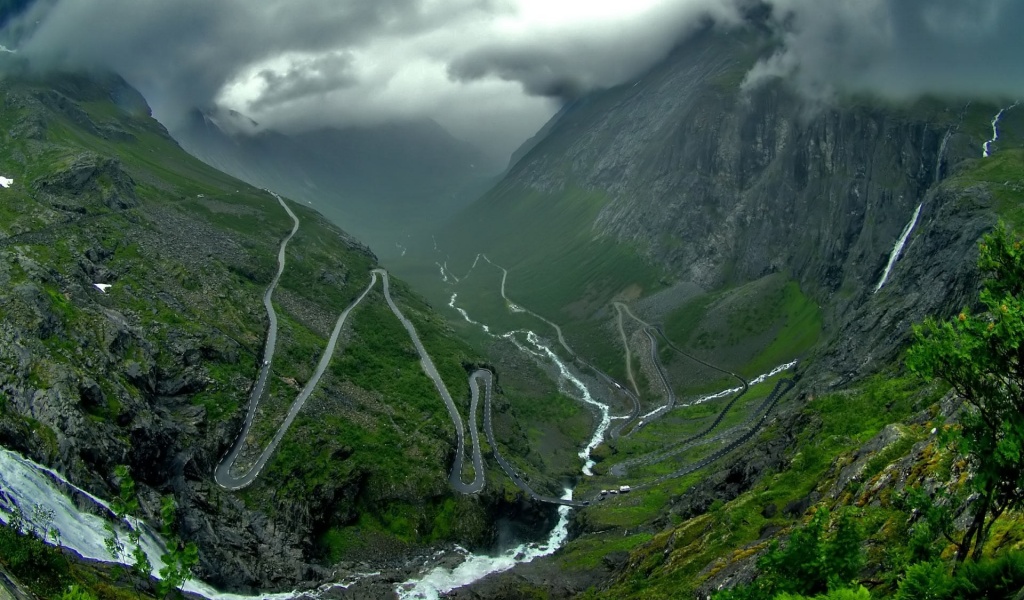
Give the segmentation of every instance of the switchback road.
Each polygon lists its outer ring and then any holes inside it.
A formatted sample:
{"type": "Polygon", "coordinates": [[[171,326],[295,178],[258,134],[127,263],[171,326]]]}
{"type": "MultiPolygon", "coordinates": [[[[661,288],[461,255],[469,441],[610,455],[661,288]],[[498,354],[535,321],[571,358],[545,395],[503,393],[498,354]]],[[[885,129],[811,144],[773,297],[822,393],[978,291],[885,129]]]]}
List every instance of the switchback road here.
{"type": "Polygon", "coordinates": [[[391,296],[388,273],[382,269],[372,269],[370,284],[340,315],[314,373],[292,403],[286,416],[271,441],[245,473],[236,475],[232,470],[250,431],[259,402],[265,393],[277,340],[277,316],[271,299],[285,267],[285,256],[287,245],[299,228],[299,219],[276,193],[277,200],[293,220],[293,228],[281,244],[278,255],[278,271],[264,295],[264,305],[268,313],[269,325],[263,360],[257,380],[250,394],[249,407],[241,430],[234,444],[214,470],[214,479],[218,485],[231,490],[242,489],[252,484],[270,459],[306,401],[316,388],[333,355],[343,326],[352,310],[362,302],[376,284],[379,276],[383,282],[383,292],[388,306],[407,331],[419,355],[422,370],[432,381],[446,406],[456,431],[457,449],[449,479],[452,488],[461,493],[471,494],[480,492],[484,488],[485,479],[476,421],[478,394],[472,396],[470,411],[470,429],[474,478],[469,484],[462,481],[462,472],[465,459],[465,433],[462,419],[449,392],[411,322],[405,317],[391,296]]]}

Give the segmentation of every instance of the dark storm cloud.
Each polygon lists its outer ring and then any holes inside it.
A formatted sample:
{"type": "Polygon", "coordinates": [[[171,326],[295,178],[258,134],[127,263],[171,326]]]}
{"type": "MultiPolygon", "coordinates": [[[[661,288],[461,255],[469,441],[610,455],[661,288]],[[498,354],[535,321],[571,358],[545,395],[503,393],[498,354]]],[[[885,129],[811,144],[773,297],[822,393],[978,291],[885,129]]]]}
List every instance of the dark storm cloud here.
{"type": "Polygon", "coordinates": [[[767,78],[786,77],[812,99],[827,99],[840,90],[870,92],[889,97],[906,98],[927,94],[996,98],[1024,96],[1024,37],[1019,29],[1024,22],[1024,2],[1013,0],[844,0],[822,2],[815,0],[771,0],[776,25],[784,37],[784,46],[778,53],[758,64],[748,75],[747,85],[756,85],[767,78]]]}
{"type": "Polygon", "coordinates": [[[742,0],[676,0],[672,2],[648,2],[644,10],[624,10],[623,18],[604,20],[594,23],[566,23],[561,27],[548,27],[540,23],[535,30],[505,39],[489,39],[465,50],[450,62],[448,73],[453,80],[466,82],[491,77],[519,83],[527,94],[569,100],[594,89],[619,84],[634,78],[666,55],[671,48],[700,26],[716,22],[726,26],[737,25],[741,20],[739,7],[749,3],[742,0]]]}
{"type": "Polygon", "coordinates": [[[316,94],[354,83],[344,72],[345,55],[337,52],[378,35],[420,31],[444,22],[453,12],[491,7],[488,0],[448,2],[429,11],[422,0],[263,0],[256,2],[249,0],[59,0],[38,3],[18,20],[21,26],[39,22],[20,43],[20,51],[44,67],[103,67],[121,73],[157,103],[183,108],[210,105],[224,85],[247,65],[288,52],[329,53],[324,57],[314,57],[284,74],[264,74],[269,97],[264,104],[291,99],[306,90],[316,94]],[[299,72],[304,65],[310,72],[299,72]]]}
{"type": "Polygon", "coordinates": [[[744,85],[753,86],[773,77],[785,77],[810,98],[826,101],[841,89],[903,98],[924,93],[1024,97],[1022,75],[1024,0],[424,0],[39,0],[4,28],[5,39],[38,66],[100,67],[117,71],[145,94],[159,118],[172,127],[174,119],[192,108],[218,106],[243,112],[267,127],[291,130],[327,125],[354,125],[413,118],[433,118],[457,135],[505,155],[556,111],[560,102],[598,88],[628,82],[643,73],[689,33],[710,22],[724,28],[741,26],[743,10],[759,2],[770,7],[780,49],[751,69],[744,85]]]}
{"type": "Polygon", "coordinates": [[[295,130],[325,124],[348,125],[408,118],[433,117],[455,133],[506,153],[535,131],[559,106],[546,98],[565,99],[631,78],[660,57],[698,20],[710,14],[727,21],[733,0],[656,0],[567,2],[531,0],[54,0],[41,0],[4,31],[19,36],[19,51],[41,67],[103,67],[120,73],[147,96],[159,117],[170,125],[190,108],[218,105],[248,114],[266,126],[295,130]]]}

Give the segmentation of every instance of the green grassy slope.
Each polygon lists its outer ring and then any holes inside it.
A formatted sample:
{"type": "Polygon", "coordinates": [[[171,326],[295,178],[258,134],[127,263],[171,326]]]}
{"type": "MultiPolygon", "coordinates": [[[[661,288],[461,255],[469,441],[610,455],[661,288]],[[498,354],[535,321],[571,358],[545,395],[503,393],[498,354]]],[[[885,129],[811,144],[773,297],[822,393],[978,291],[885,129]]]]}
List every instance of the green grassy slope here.
{"type": "MultiPolygon", "coordinates": [[[[184,152],[148,114],[143,100],[116,78],[55,77],[41,81],[9,77],[0,83],[0,173],[16,182],[0,193],[0,310],[5,324],[0,337],[0,440],[89,481],[99,494],[114,462],[128,459],[139,483],[166,494],[172,478],[184,473],[191,487],[207,496],[210,520],[226,494],[211,484],[209,473],[238,431],[258,365],[267,324],[261,298],[276,269],[277,248],[292,222],[272,196],[212,169],[184,152]],[[20,396],[45,393],[60,399],[63,413],[38,412],[31,420],[20,396]],[[97,389],[78,400],[78,382],[94,382],[97,389]],[[183,467],[171,459],[184,448],[190,457],[183,467]],[[113,284],[106,295],[90,286],[96,281],[113,284]],[[79,449],[60,459],[59,446],[79,449]],[[28,351],[27,364],[14,340],[28,351]]],[[[482,541],[489,534],[481,501],[454,497],[445,483],[455,439],[450,419],[428,378],[421,371],[407,335],[384,304],[379,289],[353,315],[328,372],[257,485],[241,494],[248,507],[289,523],[300,513],[317,515],[302,522],[312,537],[368,521],[376,526],[362,528],[388,543],[419,544],[441,540],[482,541]]],[[[288,248],[286,269],[274,298],[281,324],[272,377],[249,445],[262,446],[313,369],[338,315],[365,287],[376,258],[316,213],[293,205],[302,225],[288,248]]],[[[417,328],[463,412],[469,407],[465,363],[480,359],[422,299],[396,279],[392,293],[417,328]]]]}
{"type": "MultiPolygon", "coordinates": [[[[665,332],[678,346],[723,368],[733,370],[748,378],[765,372],[780,364],[798,358],[816,343],[821,333],[822,315],[817,304],[803,294],[797,282],[788,279],[782,274],[774,274],[744,285],[709,294],[698,295],[672,311],[665,317],[665,332]]],[[[688,362],[666,347],[662,353],[667,360],[679,364],[688,362]]]]}

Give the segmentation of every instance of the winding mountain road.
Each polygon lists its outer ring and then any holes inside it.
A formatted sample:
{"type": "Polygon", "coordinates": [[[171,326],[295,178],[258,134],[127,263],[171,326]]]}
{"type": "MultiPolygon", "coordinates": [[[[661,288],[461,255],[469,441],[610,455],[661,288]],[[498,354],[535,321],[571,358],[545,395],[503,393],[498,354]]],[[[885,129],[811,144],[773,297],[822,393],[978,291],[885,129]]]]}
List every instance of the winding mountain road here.
{"type": "Polygon", "coordinates": [[[767,420],[771,412],[781,397],[795,385],[794,379],[781,379],[776,384],[766,401],[766,406],[757,421],[741,436],[714,453],[692,464],[648,482],[637,485],[635,488],[640,489],[653,486],[668,480],[678,478],[697,471],[715,462],[735,450],[748,441],[758,432],[767,420]]]}
{"type": "Polygon", "coordinates": [[[276,343],[278,325],[276,312],[272,304],[272,295],[278,284],[285,267],[287,245],[298,230],[300,223],[298,218],[279,195],[272,193],[293,221],[293,226],[290,232],[281,243],[278,254],[278,270],[263,297],[263,302],[268,314],[269,324],[263,357],[257,381],[250,394],[249,407],[244,421],[242,430],[232,448],[216,467],[214,474],[215,482],[228,489],[240,489],[252,483],[264,465],[269,455],[261,457],[246,474],[240,477],[231,476],[230,470],[243,446],[256,412],[259,402],[265,391],[276,343]]]}
{"type": "MultiPolygon", "coordinates": [[[[699,432],[673,444],[670,449],[647,454],[613,466],[608,474],[621,477],[626,475],[628,466],[649,465],[666,460],[696,446],[725,440],[742,431],[739,436],[711,455],[654,480],[633,485],[631,489],[643,489],[673,478],[681,477],[703,468],[723,457],[753,437],[768,418],[778,401],[795,384],[789,379],[780,379],[771,392],[744,422],[713,437],[707,438],[722,422],[733,407],[749,390],[749,382],[738,374],[721,368],[681,350],[666,335],[660,325],[653,325],[639,318],[624,302],[614,302],[617,311],[619,332],[627,353],[627,372],[632,385],[636,387],[631,368],[630,351],[622,319],[623,312],[640,324],[650,343],[651,359],[667,392],[667,403],[648,415],[630,433],[673,409],[678,402],[658,353],[658,343],[652,331],[656,331],[674,351],[704,366],[737,379],[741,384],[740,388],[709,425],[699,432]]],[[[634,401],[635,409],[611,436],[615,437],[637,418],[640,409],[638,389],[633,392],[577,355],[568,344],[559,325],[512,301],[506,294],[507,270],[493,262],[485,254],[478,254],[466,278],[481,258],[502,271],[501,295],[511,310],[531,315],[552,327],[556,332],[559,343],[576,363],[590,369],[611,386],[628,395],[634,401]]],[[[535,500],[573,506],[587,506],[591,502],[586,500],[565,501],[537,494],[518,474],[500,454],[493,436],[491,420],[490,383],[490,372],[485,370],[488,385],[485,403],[485,431],[496,460],[513,483],[535,500]]],[[[601,500],[601,494],[591,500],[601,500]]],[[[473,393],[478,393],[473,386],[473,393]]]]}
{"type": "Polygon", "coordinates": [[[624,304],[620,302],[614,302],[613,305],[615,307],[617,315],[617,326],[625,352],[625,362],[627,377],[631,385],[634,392],[639,396],[640,392],[633,373],[632,366],[632,354],[628,338],[626,334],[623,319],[623,310],[624,304]]]}
{"type": "Polygon", "coordinates": [[[465,434],[462,419],[446,386],[440,376],[429,354],[425,349],[412,323],[404,316],[391,297],[388,273],[382,269],[375,269],[370,273],[374,275],[380,274],[383,280],[383,288],[386,301],[393,313],[407,331],[420,357],[421,368],[433,382],[448,410],[457,434],[457,446],[456,457],[449,478],[449,482],[452,488],[462,493],[469,494],[477,493],[484,488],[485,479],[479,442],[476,417],[478,400],[478,394],[472,395],[470,413],[470,431],[473,448],[473,456],[474,480],[468,484],[464,483],[461,478],[465,455],[465,434]]]}
{"type": "Polygon", "coordinates": [[[465,461],[465,434],[462,420],[451,396],[411,322],[405,317],[391,296],[388,273],[382,269],[372,269],[370,284],[340,315],[314,373],[292,403],[286,416],[271,441],[245,473],[236,476],[232,471],[249,434],[259,402],[265,393],[277,340],[277,315],[272,303],[272,296],[284,270],[287,245],[299,228],[299,219],[278,195],[273,195],[293,220],[293,228],[282,242],[278,254],[278,271],[264,295],[264,305],[268,313],[269,325],[262,363],[257,380],[250,394],[249,405],[242,428],[234,444],[213,471],[216,484],[230,490],[239,490],[252,484],[270,459],[306,401],[316,388],[334,353],[343,326],[352,310],[361,303],[377,283],[378,276],[382,279],[384,296],[392,312],[407,331],[419,355],[422,370],[432,381],[445,404],[456,430],[457,450],[449,478],[450,487],[461,493],[472,494],[480,492],[484,488],[485,479],[476,421],[478,394],[472,396],[470,412],[470,426],[474,479],[469,483],[462,482],[462,472],[465,461]]]}
{"type": "MultiPolygon", "coordinates": [[[[351,312],[365,299],[380,278],[385,299],[391,311],[406,330],[419,356],[421,369],[431,380],[444,403],[455,428],[457,447],[449,477],[449,484],[455,491],[465,494],[479,493],[484,487],[486,478],[482,460],[477,422],[481,382],[484,388],[484,430],[495,460],[514,484],[535,501],[577,507],[588,506],[590,501],[568,500],[539,494],[528,485],[501,454],[493,433],[492,416],[493,374],[487,369],[477,369],[468,377],[471,392],[469,418],[473,480],[467,483],[462,477],[466,461],[465,426],[451,395],[411,321],[404,315],[391,296],[389,274],[379,267],[370,271],[370,282],[362,293],[340,314],[315,371],[293,402],[273,438],[245,473],[236,475],[232,471],[247,440],[260,401],[265,394],[276,345],[278,322],[272,298],[285,267],[287,245],[300,227],[299,219],[279,195],[273,194],[293,221],[293,227],[281,243],[278,254],[278,270],[263,297],[269,324],[260,372],[250,394],[246,416],[236,441],[213,471],[216,484],[230,490],[242,489],[252,484],[266,465],[326,370],[332,358],[342,329],[351,312]]],[[[676,398],[659,358],[657,341],[650,331],[654,328],[675,351],[711,368],[735,377],[742,382],[742,389],[704,430],[677,443],[674,448],[627,461],[614,466],[610,474],[624,475],[629,466],[660,462],[690,447],[717,427],[734,404],[749,389],[748,382],[738,375],[719,368],[682,351],[671,342],[659,326],[653,326],[640,319],[623,303],[614,303],[618,313],[619,330],[627,351],[627,368],[634,391],[630,390],[577,355],[569,346],[560,327],[555,323],[512,302],[504,293],[508,270],[493,263],[484,255],[480,255],[489,263],[502,270],[501,294],[512,310],[528,313],[555,329],[560,344],[576,363],[589,369],[613,388],[626,394],[634,401],[634,409],[618,432],[638,417],[640,409],[639,392],[632,374],[630,351],[622,320],[623,311],[641,325],[650,342],[651,357],[668,394],[668,403],[650,415],[656,418],[675,407],[676,398]]],[[[670,474],[636,486],[642,488],[693,472],[724,456],[752,437],[764,422],[778,400],[794,384],[790,379],[781,380],[751,418],[760,413],[760,419],[742,435],[710,456],[670,474]]],[[[726,432],[711,440],[724,439],[726,432]]]]}
{"type": "Polygon", "coordinates": [[[570,500],[537,494],[519,475],[515,470],[500,453],[493,433],[492,420],[492,409],[493,375],[490,370],[480,369],[472,373],[470,380],[472,396],[474,407],[479,395],[479,381],[483,378],[485,387],[484,422],[485,434],[495,460],[513,483],[531,498],[536,501],[567,506],[580,507],[588,505],[587,501],[570,500]]]}

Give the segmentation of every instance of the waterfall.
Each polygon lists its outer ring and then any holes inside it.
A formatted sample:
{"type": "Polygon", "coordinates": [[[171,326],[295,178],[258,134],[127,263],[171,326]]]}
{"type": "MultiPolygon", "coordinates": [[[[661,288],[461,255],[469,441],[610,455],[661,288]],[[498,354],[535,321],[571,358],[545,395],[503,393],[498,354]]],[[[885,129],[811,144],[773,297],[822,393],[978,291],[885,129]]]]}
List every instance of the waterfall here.
{"type": "Polygon", "coordinates": [[[933,185],[937,185],[941,181],[942,168],[942,164],[948,142],[955,128],[949,128],[945,134],[940,144],[937,155],[933,185]]]}
{"type": "MultiPolygon", "coordinates": [[[[8,523],[16,506],[23,514],[30,527],[38,529],[57,529],[60,545],[75,552],[84,558],[103,562],[130,565],[132,561],[130,556],[125,555],[115,558],[108,552],[105,542],[108,536],[106,525],[110,524],[123,532],[129,527],[140,532],[140,544],[152,566],[152,576],[159,578],[159,569],[164,566],[161,556],[165,553],[166,545],[158,533],[131,516],[126,523],[118,521],[108,503],[71,483],[58,472],[25,458],[0,446],[0,521],[8,523]],[[36,522],[44,513],[49,522],[36,522]],[[79,504],[86,505],[87,509],[80,509],[79,504]]],[[[356,575],[342,582],[326,584],[316,591],[303,593],[297,591],[247,596],[220,592],[202,581],[192,580],[185,583],[183,590],[213,600],[283,600],[302,597],[318,597],[320,592],[339,587],[347,588],[359,580],[376,574],[368,573],[356,575]]]]}
{"type": "Polygon", "coordinates": [[[910,220],[905,227],[890,254],[889,259],[882,276],[876,286],[874,291],[878,292],[886,282],[889,275],[893,267],[898,259],[909,236],[916,224],[923,204],[919,204],[910,220]]]}
{"type": "Polygon", "coordinates": [[[991,145],[995,143],[998,139],[998,123],[1005,112],[1014,108],[1019,105],[1020,101],[1018,101],[1010,106],[999,110],[991,122],[992,130],[992,138],[984,143],[982,157],[986,158],[992,155],[991,145]]]}
{"type": "MultiPolygon", "coordinates": [[[[509,570],[517,564],[530,562],[537,558],[550,555],[563,545],[568,535],[569,513],[571,506],[560,506],[558,510],[559,520],[544,543],[526,543],[507,550],[496,556],[464,552],[466,559],[454,568],[437,567],[418,579],[413,579],[398,585],[395,590],[401,600],[437,600],[441,595],[474,582],[488,575],[509,570]]],[[[566,489],[561,499],[572,500],[572,490],[566,489]]]]}

